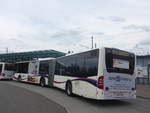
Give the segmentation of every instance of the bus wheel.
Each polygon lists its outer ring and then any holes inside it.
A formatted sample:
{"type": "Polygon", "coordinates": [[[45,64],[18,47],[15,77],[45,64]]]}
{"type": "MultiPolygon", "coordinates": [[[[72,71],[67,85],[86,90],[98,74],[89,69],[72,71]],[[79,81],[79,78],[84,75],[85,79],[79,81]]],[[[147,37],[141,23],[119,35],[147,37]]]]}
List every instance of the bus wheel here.
{"type": "Polygon", "coordinates": [[[72,96],[73,95],[72,90],[72,85],[70,81],[68,81],[66,85],[66,93],[68,96],[72,96]]]}
{"type": "Polygon", "coordinates": [[[40,82],[40,86],[44,87],[46,83],[45,84],[45,79],[43,78],[41,78],[40,82]]]}
{"type": "Polygon", "coordinates": [[[20,82],[21,82],[21,76],[19,75],[17,80],[20,82]]]}

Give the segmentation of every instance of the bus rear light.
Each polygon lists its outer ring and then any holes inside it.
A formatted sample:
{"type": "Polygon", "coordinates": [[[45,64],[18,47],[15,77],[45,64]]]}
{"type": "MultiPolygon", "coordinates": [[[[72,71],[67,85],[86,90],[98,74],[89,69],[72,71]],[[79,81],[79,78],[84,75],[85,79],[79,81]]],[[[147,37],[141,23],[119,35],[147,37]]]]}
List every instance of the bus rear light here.
{"type": "Polygon", "coordinates": [[[103,86],[104,76],[100,76],[98,79],[98,88],[103,89],[103,86]]]}

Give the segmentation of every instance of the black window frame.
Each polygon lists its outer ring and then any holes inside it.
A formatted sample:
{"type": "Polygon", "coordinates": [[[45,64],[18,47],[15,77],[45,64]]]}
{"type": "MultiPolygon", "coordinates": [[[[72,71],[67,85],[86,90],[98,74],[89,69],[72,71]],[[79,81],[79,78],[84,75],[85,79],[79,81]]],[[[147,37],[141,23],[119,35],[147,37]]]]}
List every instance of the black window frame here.
{"type": "Polygon", "coordinates": [[[49,62],[48,61],[40,61],[40,64],[39,64],[39,73],[41,75],[49,74],[49,62]],[[46,65],[45,66],[43,64],[47,64],[48,67],[47,68],[46,71],[43,71],[43,67],[44,69],[44,70],[46,65]],[[44,67],[43,66],[44,66],[44,67]]]}
{"type": "Polygon", "coordinates": [[[10,64],[6,63],[5,66],[5,70],[10,71],[16,71],[16,65],[14,64],[10,64]],[[11,65],[12,65],[12,66],[11,67],[11,65]],[[13,67],[13,68],[12,69],[12,67],[13,67]]]}
{"type": "Polygon", "coordinates": [[[105,55],[106,68],[107,72],[112,73],[118,73],[131,74],[131,76],[134,72],[135,66],[135,55],[132,53],[131,53],[117,49],[105,48],[105,53],[106,57],[105,55]],[[113,59],[119,59],[129,61],[129,69],[126,69],[113,67],[113,59]],[[112,54],[112,50],[118,51],[119,52],[123,52],[127,54],[128,54],[128,56],[124,56],[120,55],[112,54]]]}

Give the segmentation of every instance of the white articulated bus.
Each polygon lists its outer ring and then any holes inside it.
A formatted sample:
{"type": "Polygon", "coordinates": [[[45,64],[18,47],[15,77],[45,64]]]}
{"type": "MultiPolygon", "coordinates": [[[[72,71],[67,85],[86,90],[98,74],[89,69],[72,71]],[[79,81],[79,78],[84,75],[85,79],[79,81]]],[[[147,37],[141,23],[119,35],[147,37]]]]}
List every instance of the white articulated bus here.
{"type": "MultiPolygon", "coordinates": [[[[39,84],[42,86],[48,85],[48,79],[49,71],[50,67],[49,66],[50,62],[49,64],[50,60],[48,59],[39,59],[41,60],[28,61],[20,62],[16,63],[16,72],[13,77],[13,79],[19,81],[32,83],[39,84]]],[[[51,57],[50,59],[52,59],[51,57]]]]}
{"type": "Polygon", "coordinates": [[[135,79],[135,55],[132,53],[113,48],[104,48],[100,49],[96,49],[80,53],[65,56],[55,59],[55,63],[51,61],[51,69],[49,70],[55,70],[55,71],[50,73],[48,78],[49,78],[48,82],[50,86],[52,86],[60,88],[66,91],[67,95],[77,94],[78,95],[88,98],[96,99],[100,100],[100,99],[104,100],[111,99],[132,99],[136,98],[135,79]]]}
{"type": "Polygon", "coordinates": [[[15,72],[15,65],[11,63],[0,62],[0,79],[7,79],[11,80],[15,72]]]}

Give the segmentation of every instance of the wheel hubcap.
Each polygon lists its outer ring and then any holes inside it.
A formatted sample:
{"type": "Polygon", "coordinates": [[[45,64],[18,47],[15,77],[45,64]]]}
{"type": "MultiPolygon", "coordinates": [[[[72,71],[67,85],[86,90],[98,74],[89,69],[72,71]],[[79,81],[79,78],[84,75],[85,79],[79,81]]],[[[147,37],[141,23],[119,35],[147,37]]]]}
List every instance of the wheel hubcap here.
{"type": "Polygon", "coordinates": [[[67,89],[67,92],[70,96],[71,91],[70,93],[70,84],[67,89]]]}
{"type": "Polygon", "coordinates": [[[41,80],[41,86],[44,86],[44,82],[45,81],[41,80]]]}

